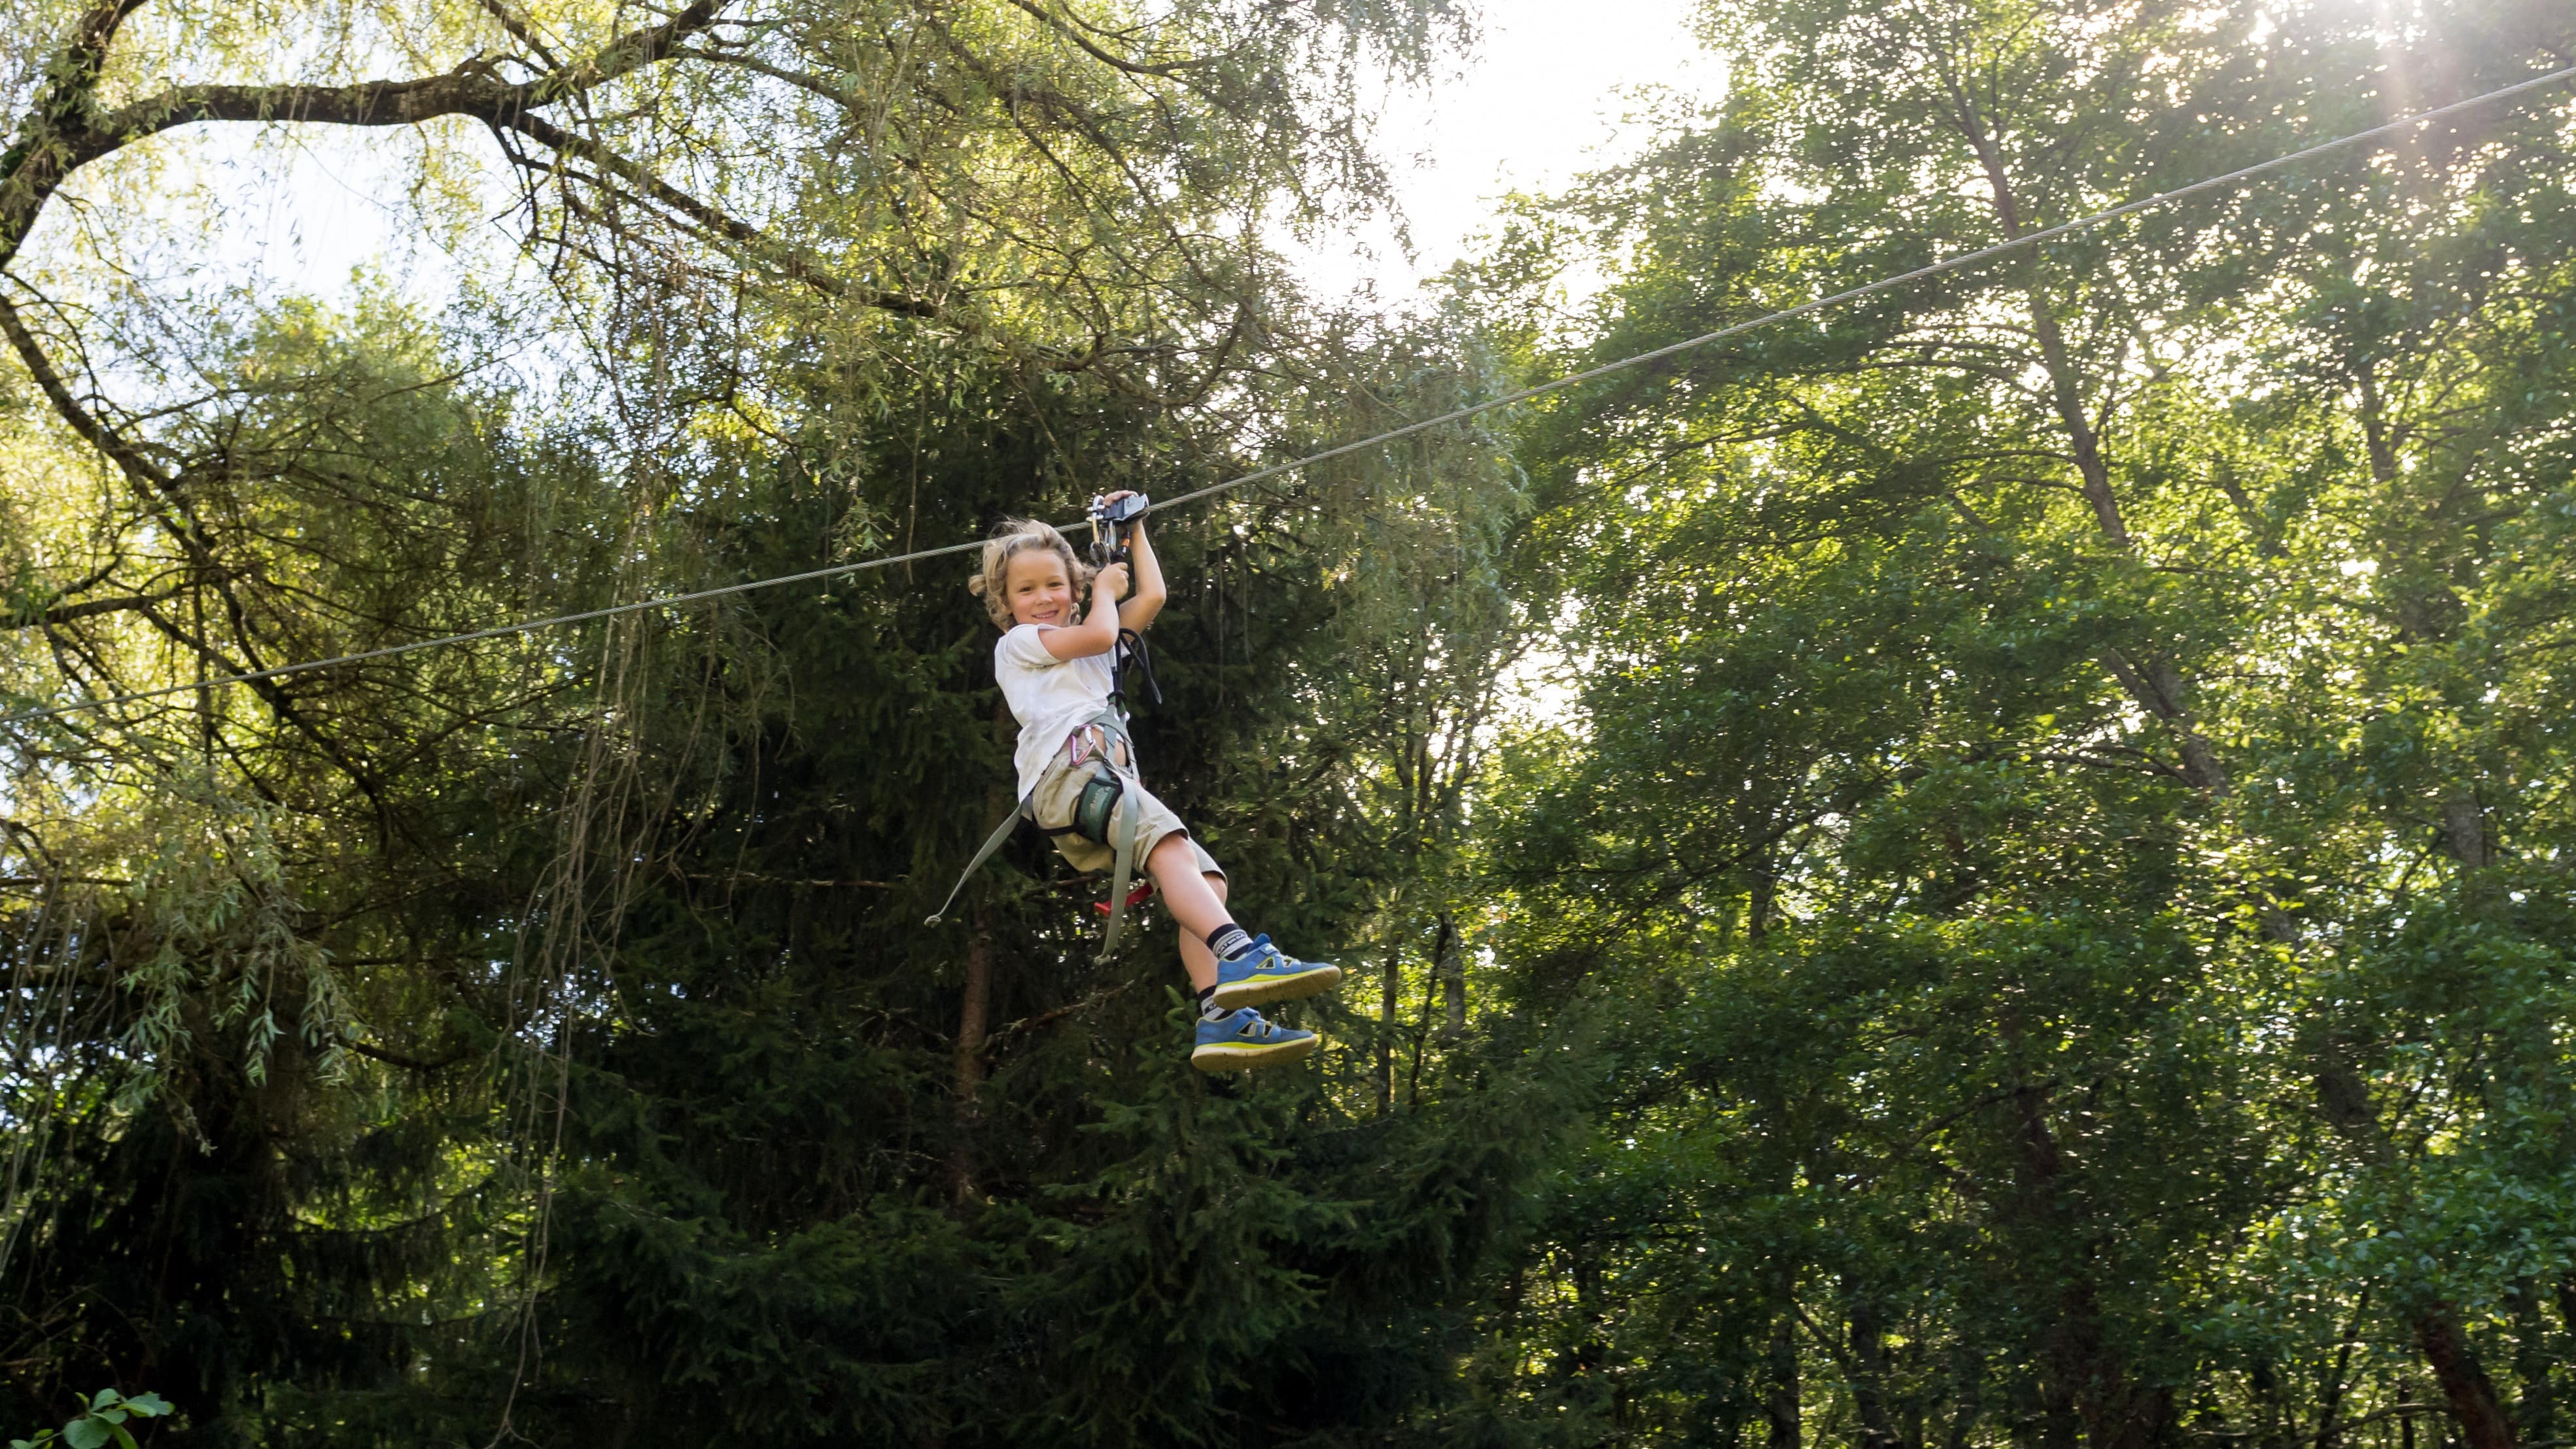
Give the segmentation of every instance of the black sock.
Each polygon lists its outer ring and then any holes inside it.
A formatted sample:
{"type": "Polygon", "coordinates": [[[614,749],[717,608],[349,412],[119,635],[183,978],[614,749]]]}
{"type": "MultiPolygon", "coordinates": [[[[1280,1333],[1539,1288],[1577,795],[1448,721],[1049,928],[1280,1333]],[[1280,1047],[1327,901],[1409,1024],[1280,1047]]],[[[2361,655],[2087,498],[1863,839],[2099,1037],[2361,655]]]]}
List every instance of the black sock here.
{"type": "Polygon", "coordinates": [[[1212,986],[1196,991],[1197,1001],[1202,1018],[1212,1020],[1220,1018],[1231,1014],[1230,1010],[1217,1007],[1212,1000],[1216,987],[1212,986]]]}
{"type": "Polygon", "coordinates": [[[1206,943],[1219,959],[1230,959],[1250,949],[1252,937],[1238,925],[1230,920],[1225,922],[1206,936],[1206,943]]]}

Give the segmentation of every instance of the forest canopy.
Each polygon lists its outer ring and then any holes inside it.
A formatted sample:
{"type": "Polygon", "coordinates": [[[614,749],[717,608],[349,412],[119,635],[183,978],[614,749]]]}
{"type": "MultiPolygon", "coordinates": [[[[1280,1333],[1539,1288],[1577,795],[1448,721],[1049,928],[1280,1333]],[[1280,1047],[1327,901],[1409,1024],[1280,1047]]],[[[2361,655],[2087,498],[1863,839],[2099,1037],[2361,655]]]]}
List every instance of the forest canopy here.
{"type": "Polygon", "coordinates": [[[1193,1074],[1169,920],[1095,963],[1099,892],[1023,831],[940,926],[920,924],[1011,800],[1012,728],[964,558],[941,558],[400,654],[398,644],[949,545],[1125,487],[1169,498],[2575,66],[2576,14],[2554,1],[1702,0],[1696,28],[1727,82],[1567,188],[1508,199],[1472,253],[1416,298],[1318,296],[1285,253],[1395,205],[1373,111],[1391,86],[1446,86],[1478,42],[1464,3],[699,0],[681,9],[486,0],[0,0],[0,610],[0,1431],[32,1435],[108,1388],[173,1406],[136,1434],[165,1444],[1640,1445],[1863,1449],[2549,1449],[2576,1424],[2576,81],[2537,87],[2274,172],[1273,477],[1154,519],[1171,593],[1135,738],[1155,786],[1225,863],[1244,919],[1340,963],[1352,985],[1282,1014],[1328,1039],[1310,1062],[1226,1082],[1193,1074]],[[439,286],[388,266],[331,287],[225,281],[248,202],[210,177],[357,143],[439,286]]]}

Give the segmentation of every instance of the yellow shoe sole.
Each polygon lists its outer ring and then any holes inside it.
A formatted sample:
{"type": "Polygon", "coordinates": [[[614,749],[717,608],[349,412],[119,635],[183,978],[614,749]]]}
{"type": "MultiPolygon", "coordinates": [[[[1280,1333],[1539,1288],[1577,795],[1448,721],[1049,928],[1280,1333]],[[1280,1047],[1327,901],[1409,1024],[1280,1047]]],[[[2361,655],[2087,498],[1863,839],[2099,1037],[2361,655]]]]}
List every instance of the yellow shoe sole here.
{"type": "Polygon", "coordinates": [[[1226,1010],[1305,998],[1330,990],[1341,982],[1344,975],[1338,966],[1327,965],[1317,970],[1288,977],[1232,983],[1218,986],[1213,995],[1214,1005],[1226,1010]]]}
{"type": "Polygon", "coordinates": [[[1212,1043],[1195,1046],[1191,1058],[1192,1065],[1202,1072],[1217,1073],[1242,1071],[1294,1062],[1311,1054],[1320,1043],[1321,1037],[1307,1037],[1299,1040],[1269,1045],[1246,1043],[1212,1043]]]}

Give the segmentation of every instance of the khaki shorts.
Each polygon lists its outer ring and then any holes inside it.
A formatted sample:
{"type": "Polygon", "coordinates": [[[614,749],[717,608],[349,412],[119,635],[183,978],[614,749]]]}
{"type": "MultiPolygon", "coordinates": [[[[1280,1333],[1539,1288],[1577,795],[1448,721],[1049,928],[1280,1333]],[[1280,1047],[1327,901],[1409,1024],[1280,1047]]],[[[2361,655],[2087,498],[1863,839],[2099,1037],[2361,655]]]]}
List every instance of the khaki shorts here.
{"type": "MultiPolygon", "coordinates": [[[[1201,874],[1224,876],[1224,872],[1173,811],[1130,775],[1126,779],[1126,795],[1138,813],[1139,829],[1134,869],[1138,878],[1147,878],[1146,859],[1165,836],[1178,835],[1188,840],[1201,874]]],[[[1082,789],[1094,772],[1089,761],[1076,766],[1062,749],[1052,759],[1030,796],[1031,811],[1042,828],[1071,822],[1082,789]]],[[[1068,831],[1050,836],[1060,854],[1078,870],[1088,873],[1111,871],[1115,860],[1114,848],[1068,831]]]]}

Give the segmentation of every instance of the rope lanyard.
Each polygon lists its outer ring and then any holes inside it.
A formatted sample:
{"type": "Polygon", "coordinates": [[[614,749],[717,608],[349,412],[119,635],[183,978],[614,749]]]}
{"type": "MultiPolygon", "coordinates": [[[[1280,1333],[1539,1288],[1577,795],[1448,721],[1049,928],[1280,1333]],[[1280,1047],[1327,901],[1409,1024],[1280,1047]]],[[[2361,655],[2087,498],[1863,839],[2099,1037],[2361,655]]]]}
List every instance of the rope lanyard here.
{"type": "MultiPolygon", "coordinates": [[[[1630,369],[2095,228],[2122,218],[2267,175],[2302,162],[2576,77],[2575,64],[2507,86],[2420,112],[2212,177],[1793,306],[1257,470],[1154,504],[1148,512],[1161,512],[1630,369]]],[[[651,610],[674,608],[773,587],[823,580],[976,550],[984,545],[978,540],[558,615],[147,690],[133,691],[0,716],[0,728],[231,684],[255,683],[477,641],[508,637],[651,610]]]]}

